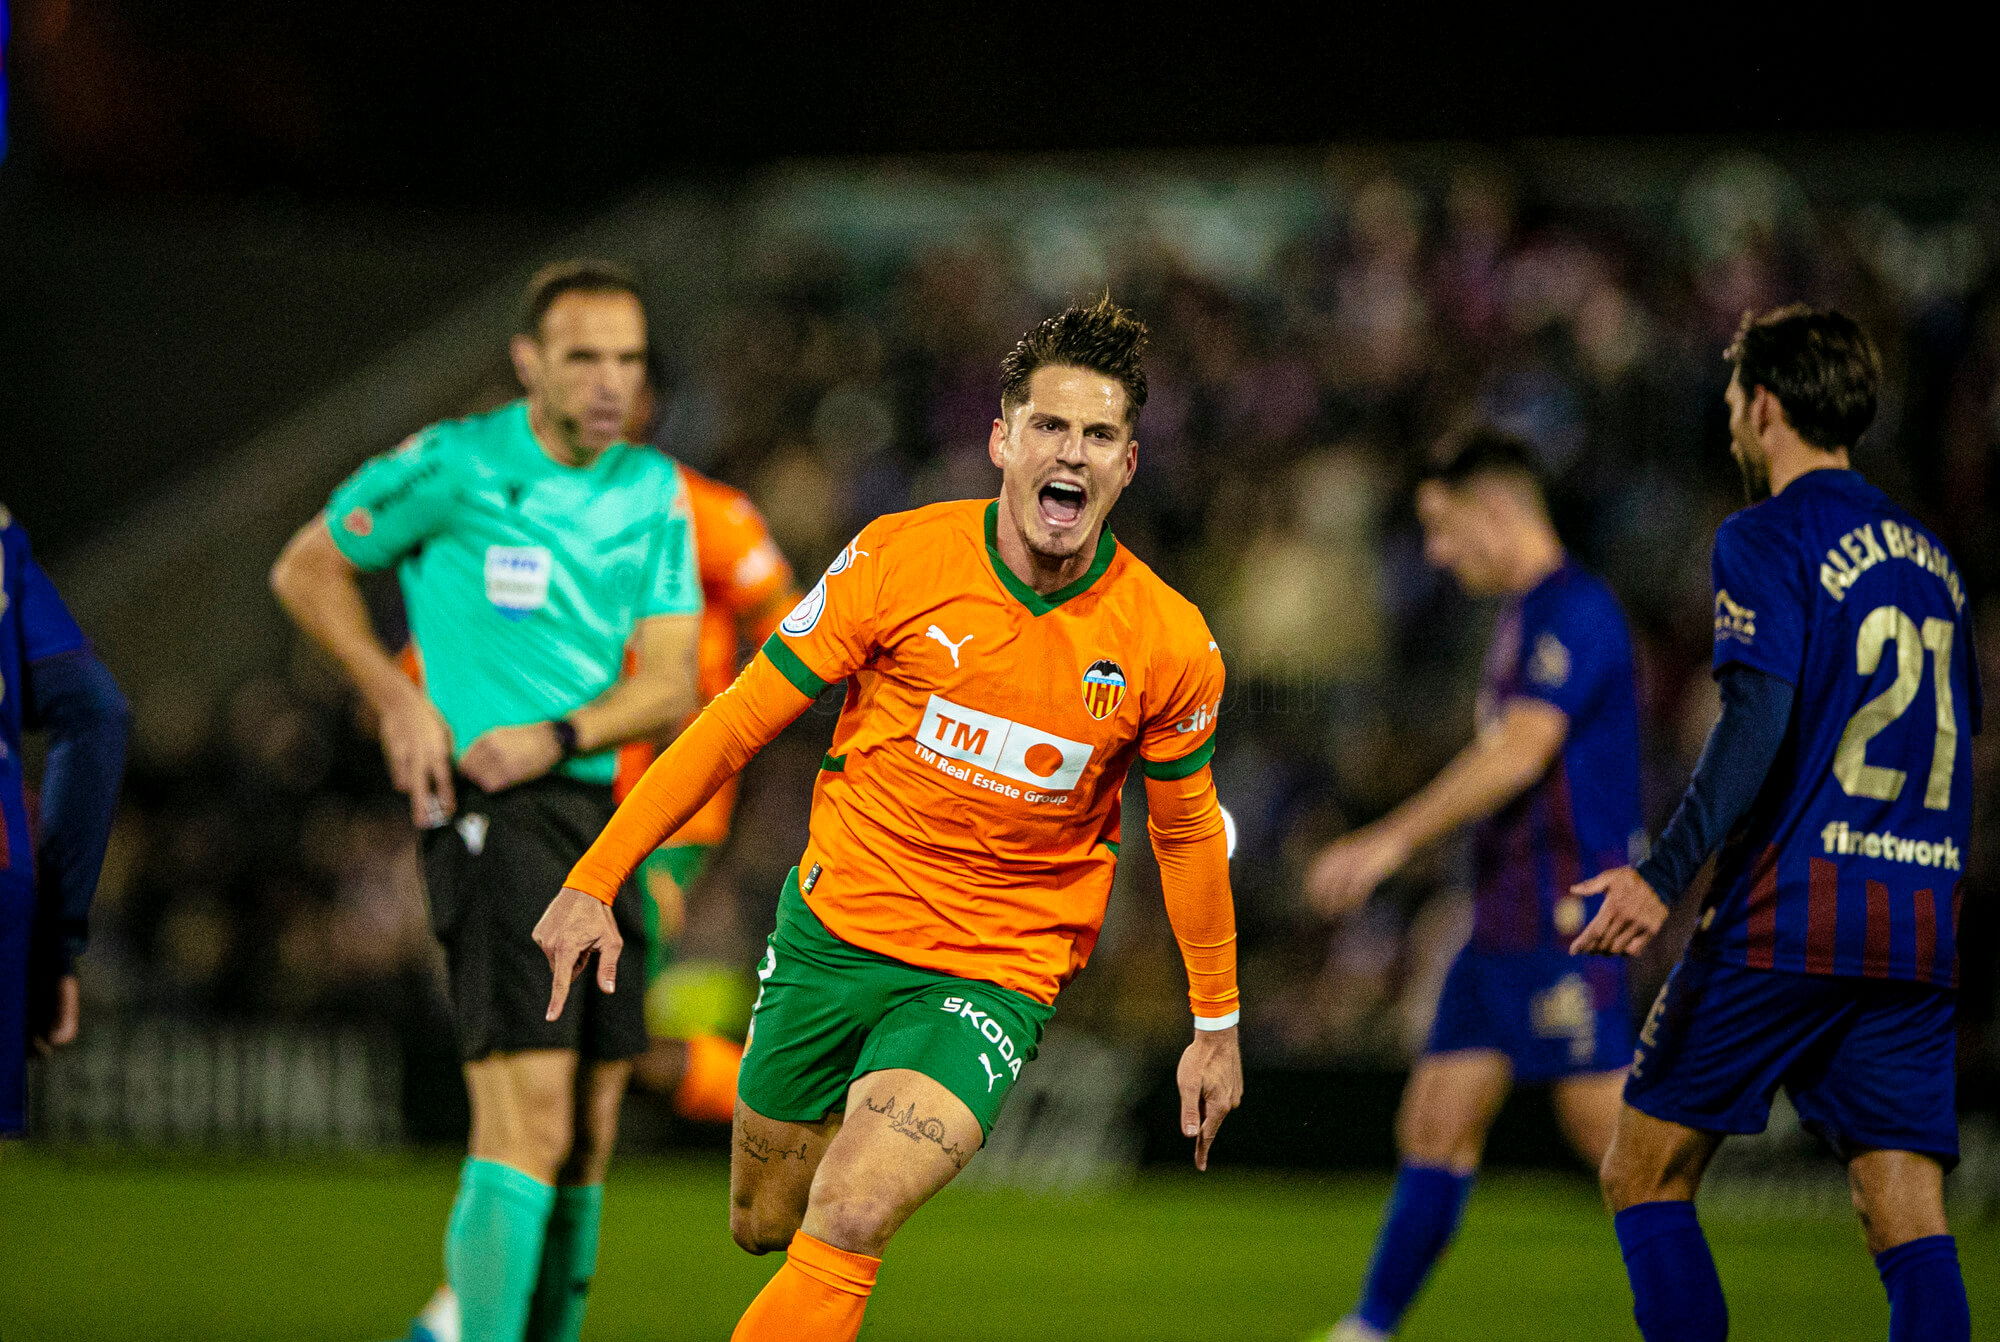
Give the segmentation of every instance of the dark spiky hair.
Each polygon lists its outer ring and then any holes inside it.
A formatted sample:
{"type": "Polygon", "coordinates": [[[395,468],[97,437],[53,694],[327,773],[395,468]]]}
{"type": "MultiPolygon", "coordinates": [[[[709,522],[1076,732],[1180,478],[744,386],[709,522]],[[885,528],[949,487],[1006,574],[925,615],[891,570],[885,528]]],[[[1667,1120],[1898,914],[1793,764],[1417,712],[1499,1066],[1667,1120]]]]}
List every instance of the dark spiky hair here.
{"type": "Polygon", "coordinates": [[[1147,327],[1134,313],[1116,306],[1108,292],[1092,304],[1072,306],[1048,318],[1026,333],[1001,361],[1003,414],[1025,402],[1033,373],[1042,367],[1061,366],[1082,368],[1120,382],[1127,394],[1126,423],[1129,428],[1147,399],[1147,381],[1141,360],[1148,338],[1147,327]]]}

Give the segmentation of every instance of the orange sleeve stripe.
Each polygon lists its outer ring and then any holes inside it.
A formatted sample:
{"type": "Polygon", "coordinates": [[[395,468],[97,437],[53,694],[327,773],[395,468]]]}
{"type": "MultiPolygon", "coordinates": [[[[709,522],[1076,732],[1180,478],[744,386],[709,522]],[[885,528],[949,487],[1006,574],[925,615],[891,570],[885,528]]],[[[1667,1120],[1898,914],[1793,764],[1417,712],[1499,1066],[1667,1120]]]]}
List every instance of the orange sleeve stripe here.
{"type": "Polygon", "coordinates": [[[813,698],[803,694],[762,654],[653,762],[564,882],[608,904],[639,863],[662,842],[680,829],[722,784],[808,707],[813,698]]]}
{"type": "Polygon", "coordinates": [[[1177,778],[1147,777],[1148,830],[1159,867],[1166,908],[1188,974],[1190,1002],[1195,1017],[1211,1020],[1234,1015],[1240,1007],[1237,977],[1236,931],[1224,825],[1211,773],[1205,766],[1177,778]]]}

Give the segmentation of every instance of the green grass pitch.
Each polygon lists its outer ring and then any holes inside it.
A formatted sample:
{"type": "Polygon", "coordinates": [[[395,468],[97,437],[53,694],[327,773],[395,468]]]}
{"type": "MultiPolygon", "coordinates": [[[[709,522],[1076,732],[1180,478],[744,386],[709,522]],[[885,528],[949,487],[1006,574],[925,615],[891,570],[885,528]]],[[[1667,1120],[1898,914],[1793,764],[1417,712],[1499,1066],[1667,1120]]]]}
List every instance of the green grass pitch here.
{"type": "MultiPolygon", "coordinates": [[[[290,1342],[372,1342],[398,1335],[437,1279],[440,1237],[457,1166],[436,1156],[335,1163],[58,1156],[11,1144],[0,1157],[0,1338],[7,1342],[286,1339],[290,1342]]],[[[880,1342],[1047,1338],[1301,1341],[1351,1303],[1368,1253],[1387,1180],[1152,1173],[1124,1189],[1076,1198],[951,1189],[915,1218],[891,1249],[862,1336],[880,1342]]],[[[1481,1181],[1460,1239],[1419,1302],[1402,1337],[1408,1339],[1636,1339],[1611,1229],[1586,1181],[1502,1174],[1481,1181]]],[[[722,1339],[778,1260],[743,1256],[726,1237],[725,1168],[711,1161],[631,1161],[613,1171],[602,1254],[586,1339],[722,1339]]],[[[1710,1226],[1737,1338],[1827,1341],[1886,1337],[1885,1299],[1852,1223],[1832,1221],[1710,1226]]],[[[1959,1230],[1976,1325],[1991,1330],[2000,1308],[2000,1226],[1959,1230]]]]}

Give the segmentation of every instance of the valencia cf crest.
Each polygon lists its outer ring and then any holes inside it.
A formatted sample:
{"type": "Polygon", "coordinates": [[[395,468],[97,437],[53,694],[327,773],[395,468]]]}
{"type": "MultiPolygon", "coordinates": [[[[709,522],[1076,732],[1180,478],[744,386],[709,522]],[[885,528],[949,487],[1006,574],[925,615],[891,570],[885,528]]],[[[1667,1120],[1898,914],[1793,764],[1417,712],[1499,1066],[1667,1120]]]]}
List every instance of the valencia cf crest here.
{"type": "Polygon", "coordinates": [[[1125,695],[1126,685],[1125,673],[1117,663],[1108,659],[1101,659],[1092,663],[1082,676],[1082,697],[1086,708],[1094,720],[1103,720],[1116,711],[1125,695]]]}

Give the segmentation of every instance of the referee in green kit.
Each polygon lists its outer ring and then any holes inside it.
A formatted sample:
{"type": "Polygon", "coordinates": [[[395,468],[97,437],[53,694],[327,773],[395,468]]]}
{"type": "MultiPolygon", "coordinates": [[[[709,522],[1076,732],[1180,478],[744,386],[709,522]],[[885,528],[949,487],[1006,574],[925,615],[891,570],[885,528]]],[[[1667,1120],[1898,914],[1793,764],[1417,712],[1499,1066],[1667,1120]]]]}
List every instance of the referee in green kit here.
{"type": "Polygon", "coordinates": [[[546,1021],[550,969],[529,935],[553,892],[611,814],[615,746],[667,734],[695,708],[700,585],[688,498],[676,463],[658,451],[620,441],[646,369],[646,319],[633,276],[608,262],[576,261],[549,266],[533,279],[510,354],[527,396],[488,414],[436,424],[362,467],[290,542],[272,570],[272,586],[288,614],[344,667],[379,716],[384,757],[420,828],[432,925],[444,948],[472,1115],[471,1142],[445,1238],[446,1276],[459,1297],[465,1342],[574,1342],[596,1260],[602,1189],[632,1058],[644,1050],[641,895],[628,884],[613,907],[626,943],[619,968],[632,985],[622,997],[581,983],[558,1021],[546,1021]],[[356,574],[395,567],[408,609],[415,668],[401,667],[372,631],[356,574]],[[628,649],[636,653],[636,671],[620,679],[628,649]]]}

